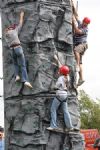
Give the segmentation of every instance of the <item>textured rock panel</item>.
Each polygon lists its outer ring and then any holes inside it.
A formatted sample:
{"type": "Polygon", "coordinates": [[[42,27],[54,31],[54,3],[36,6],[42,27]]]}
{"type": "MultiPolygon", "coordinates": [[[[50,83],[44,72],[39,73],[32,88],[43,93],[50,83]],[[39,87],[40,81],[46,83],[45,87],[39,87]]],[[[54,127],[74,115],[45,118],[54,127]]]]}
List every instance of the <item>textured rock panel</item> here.
{"type": "MultiPolygon", "coordinates": [[[[58,77],[58,68],[53,58],[55,52],[62,64],[67,64],[70,68],[70,86],[68,102],[69,110],[71,116],[72,122],[74,126],[80,128],[80,116],[75,85],[75,61],[72,48],[73,48],[72,31],[72,10],[70,1],[68,0],[63,1],[59,0],[54,1],[50,0],[39,1],[33,0],[28,1],[22,0],[4,0],[1,5],[2,13],[2,25],[3,31],[9,25],[13,23],[18,23],[20,10],[24,10],[25,14],[24,23],[19,36],[23,50],[25,55],[29,79],[34,89],[31,90],[25,87],[24,87],[22,83],[15,83],[13,62],[12,55],[12,51],[8,47],[3,37],[3,55],[4,59],[3,63],[4,79],[5,110],[5,117],[6,145],[5,150],[63,150],[67,149],[74,150],[83,150],[83,142],[84,140],[79,132],[71,133],[67,134],[61,133],[50,132],[46,130],[50,123],[50,109],[53,97],[55,96],[55,91],[52,90],[58,77]]],[[[61,108],[59,108],[58,117],[58,125],[63,128],[65,127],[64,122],[63,116],[61,108]]]]}

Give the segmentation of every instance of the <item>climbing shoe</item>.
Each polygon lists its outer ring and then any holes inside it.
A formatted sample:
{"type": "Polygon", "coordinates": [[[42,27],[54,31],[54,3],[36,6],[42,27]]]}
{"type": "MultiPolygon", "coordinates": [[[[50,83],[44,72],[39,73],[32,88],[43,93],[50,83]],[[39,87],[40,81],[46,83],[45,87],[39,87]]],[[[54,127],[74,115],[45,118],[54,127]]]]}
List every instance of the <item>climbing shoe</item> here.
{"type": "Polygon", "coordinates": [[[56,131],[60,132],[58,131],[63,132],[64,132],[62,128],[56,128],[48,127],[47,130],[55,131],[58,132],[56,131]]]}
{"type": "Polygon", "coordinates": [[[77,86],[80,86],[86,81],[82,80],[79,79],[77,86]]]}
{"type": "Polygon", "coordinates": [[[80,129],[76,127],[73,127],[73,131],[80,131],[80,129]]]}
{"type": "Polygon", "coordinates": [[[65,131],[65,132],[78,131],[81,129],[74,127],[70,128],[66,128],[65,131]]]}
{"type": "Polygon", "coordinates": [[[48,127],[47,130],[54,130],[56,128],[48,127]]]}
{"type": "Polygon", "coordinates": [[[15,79],[15,82],[18,82],[20,80],[20,76],[17,75],[15,79]]]}
{"type": "Polygon", "coordinates": [[[73,126],[72,128],[65,128],[65,132],[69,132],[74,130],[73,126]]]}
{"type": "Polygon", "coordinates": [[[31,84],[30,83],[26,81],[25,83],[24,81],[24,85],[27,87],[31,88],[32,89],[33,88],[31,84]]]}

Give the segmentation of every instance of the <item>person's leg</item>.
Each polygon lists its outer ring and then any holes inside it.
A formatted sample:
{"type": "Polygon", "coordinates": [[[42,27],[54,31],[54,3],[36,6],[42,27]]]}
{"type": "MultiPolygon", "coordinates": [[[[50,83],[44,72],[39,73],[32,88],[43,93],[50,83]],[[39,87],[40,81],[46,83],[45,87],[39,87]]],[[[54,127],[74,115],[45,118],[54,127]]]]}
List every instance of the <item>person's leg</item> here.
{"type": "Polygon", "coordinates": [[[85,81],[83,79],[83,73],[82,64],[80,64],[80,67],[79,78],[77,86],[81,86],[85,81]]]}
{"type": "Polygon", "coordinates": [[[82,60],[82,55],[80,55],[80,65],[79,78],[77,86],[79,86],[83,84],[85,82],[83,78],[83,73],[82,60]]]}
{"type": "Polygon", "coordinates": [[[80,69],[80,62],[82,58],[81,56],[84,54],[85,50],[85,48],[84,43],[80,44],[79,43],[76,47],[75,45],[74,51],[76,62],[76,67],[79,67],[79,71],[80,69]]]}
{"type": "Polygon", "coordinates": [[[76,45],[78,46],[75,46],[74,51],[74,53],[76,61],[76,71],[79,72],[80,70],[80,54],[79,49],[80,51],[80,45],[76,45]]]}
{"type": "Polygon", "coordinates": [[[72,129],[73,127],[70,115],[68,109],[68,107],[67,102],[62,102],[62,107],[64,115],[64,120],[65,124],[68,129],[72,129]]]}
{"type": "Polygon", "coordinates": [[[26,67],[24,54],[22,48],[23,47],[17,47],[16,49],[15,47],[15,52],[17,56],[17,59],[18,65],[21,71],[22,82],[28,81],[28,77],[26,67]]]}
{"type": "Polygon", "coordinates": [[[15,72],[14,70],[15,74],[15,78],[19,77],[20,79],[19,74],[19,68],[17,60],[17,56],[13,48],[12,52],[13,58],[14,68],[15,72]]]}
{"type": "Polygon", "coordinates": [[[51,111],[51,116],[50,127],[53,128],[57,128],[57,110],[60,104],[60,102],[56,99],[58,98],[54,98],[53,102],[52,103],[50,113],[51,111]]]}
{"type": "Polygon", "coordinates": [[[75,56],[77,65],[76,66],[76,71],[79,72],[79,78],[77,86],[79,86],[83,84],[84,82],[83,78],[83,74],[82,61],[82,57],[85,51],[85,47],[83,42],[82,44],[77,45],[74,49],[75,56]],[[79,69],[78,67],[79,65],[79,69]],[[77,70],[77,68],[78,68],[78,69],[77,70]]]}
{"type": "Polygon", "coordinates": [[[23,84],[30,88],[32,88],[32,86],[28,81],[28,74],[27,73],[25,59],[24,54],[21,46],[16,48],[15,47],[15,52],[17,56],[17,62],[21,72],[22,83],[23,82],[25,83],[23,84]]]}
{"type": "Polygon", "coordinates": [[[83,80],[83,71],[82,64],[80,64],[80,68],[79,77],[80,80],[83,80]]]}
{"type": "Polygon", "coordinates": [[[74,51],[76,62],[77,66],[81,65],[80,64],[80,56],[79,52],[75,51],[74,51]]]}
{"type": "Polygon", "coordinates": [[[80,69],[79,76],[79,80],[83,80],[83,74],[82,61],[82,56],[84,55],[80,54],[80,69]]]}

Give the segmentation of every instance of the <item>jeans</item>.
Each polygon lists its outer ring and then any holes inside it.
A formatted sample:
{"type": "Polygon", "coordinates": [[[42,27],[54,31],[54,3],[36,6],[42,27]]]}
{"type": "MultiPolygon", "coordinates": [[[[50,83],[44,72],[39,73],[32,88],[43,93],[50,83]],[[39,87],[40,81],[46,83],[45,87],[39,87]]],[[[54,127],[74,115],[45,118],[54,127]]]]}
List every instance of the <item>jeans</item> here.
{"type": "Polygon", "coordinates": [[[27,72],[26,67],[25,59],[22,47],[21,46],[13,48],[13,58],[15,70],[15,76],[19,75],[20,74],[21,74],[21,78],[22,82],[28,81],[28,76],[27,72]]]}
{"type": "Polygon", "coordinates": [[[57,110],[60,104],[61,104],[62,109],[64,114],[64,121],[67,129],[68,128],[69,129],[73,127],[71,120],[70,114],[69,114],[67,102],[65,102],[65,101],[61,103],[56,97],[55,97],[52,103],[51,108],[51,118],[50,127],[55,128],[57,128],[57,110]]]}
{"type": "Polygon", "coordinates": [[[4,150],[4,138],[2,139],[0,139],[0,150],[4,150]]]}

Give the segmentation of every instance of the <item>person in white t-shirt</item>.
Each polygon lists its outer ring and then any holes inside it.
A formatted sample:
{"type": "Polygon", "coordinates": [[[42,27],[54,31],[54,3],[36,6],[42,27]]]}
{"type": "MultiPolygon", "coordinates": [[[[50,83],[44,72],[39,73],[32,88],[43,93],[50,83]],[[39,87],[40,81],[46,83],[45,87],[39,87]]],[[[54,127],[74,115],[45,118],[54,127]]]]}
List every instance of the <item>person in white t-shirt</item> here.
{"type": "MultiPolygon", "coordinates": [[[[64,120],[66,128],[65,132],[66,131],[71,131],[76,129],[73,127],[69,111],[68,110],[67,100],[68,94],[67,89],[68,91],[67,87],[68,79],[67,80],[69,72],[70,71],[68,66],[64,65],[61,65],[59,61],[58,62],[59,67],[60,65],[59,71],[59,75],[60,75],[56,83],[56,97],[54,98],[52,103],[50,113],[51,111],[51,116],[50,127],[46,128],[49,130],[60,130],[60,128],[58,128],[57,123],[57,111],[59,106],[61,105],[63,112],[64,116],[64,120]]],[[[55,55],[55,59],[57,60],[57,58],[55,55]]]]}

